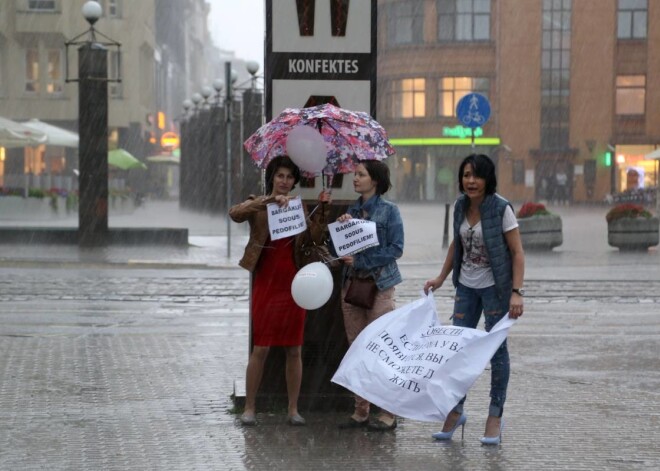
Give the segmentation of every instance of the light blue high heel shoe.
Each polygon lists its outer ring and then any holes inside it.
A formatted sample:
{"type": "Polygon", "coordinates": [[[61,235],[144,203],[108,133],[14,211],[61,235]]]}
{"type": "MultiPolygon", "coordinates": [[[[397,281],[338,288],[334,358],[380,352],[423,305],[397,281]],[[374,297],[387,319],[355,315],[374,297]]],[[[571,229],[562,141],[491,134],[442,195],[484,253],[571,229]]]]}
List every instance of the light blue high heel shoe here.
{"type": "Polygon", "coordinates": [[[502,431],[504,426],[504,422],[502,419],[500,422],[499,433],[497,436],[493,437],[489,437],[483,436],[480,440],[483,445],[498,445],[501,443],[502,439],[502,431]]]}
{"type": "Polygon", "coordinates": [[[458,419],[456,423],[453,428],[449,431],[445,432],[437,432],[431,435],[435,440],[451,440],[454,433],[460,425],[462,428],[461,440],[464,436],[464,428],[467,420],[467,416],[463,413],[458,419]]]}

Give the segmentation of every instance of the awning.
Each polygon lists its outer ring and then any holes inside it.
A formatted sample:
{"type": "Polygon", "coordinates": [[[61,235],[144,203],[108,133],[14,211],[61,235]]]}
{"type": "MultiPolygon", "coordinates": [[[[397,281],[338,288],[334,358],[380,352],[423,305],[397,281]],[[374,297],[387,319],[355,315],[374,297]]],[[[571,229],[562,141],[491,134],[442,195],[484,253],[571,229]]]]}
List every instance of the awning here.
{"type": "Polygon", "coordinates": [[[648,154],[647,153],[644,157],[645,160],[655,160],[660,159],[660,148],[658,148],[648,154]]]}

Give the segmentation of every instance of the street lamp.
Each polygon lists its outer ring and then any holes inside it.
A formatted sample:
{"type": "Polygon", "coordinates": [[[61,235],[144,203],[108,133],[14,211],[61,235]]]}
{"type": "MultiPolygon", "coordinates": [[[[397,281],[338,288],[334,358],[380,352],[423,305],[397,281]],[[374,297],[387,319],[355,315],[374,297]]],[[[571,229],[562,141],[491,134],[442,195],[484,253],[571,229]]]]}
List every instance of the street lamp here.
{"type": "Polygon", "coordinates": [[[224,88],[224,80],[218,78],[214,80],[212,84],[213,88],[216,92],[216,101],[217,105],[219,105],[221,101],[221,95],[222,91],[224,88]]]}
{"type": "Polygon", "coordinates": [[[209,86],[203,86],[201,91],[201,95],[203,98],[205,105],[209,105],[209,98],[212,96],[213,92],[212,88],[209,86]]]}
{"type": "Polygon", "coordinates": [[[94,26],[102,15],[102,7],[97,1],[87,1],[82,8],[82,14],[90,26],[89,29],[65,43],[66,52],[65,59],[65,82],[79,82],[79,216],[78,241],[80,245],[95,245],[107,243],[108,224],[108,82],[120,82],[120,44],[96,30],[94,26]],[[69,47],[78,46],[78,78],[69,78],[69,47]],[[108,78],[108,47],[116,48],[117,66],[117,77],[108,78]],[[103,37],[100,41],[97,36],[103,37]]]}
{"type": "Polygon", "coordinates": [[[194,105],[191,99],[186,99],[182,102],[182,106],[184,111],[184,116],[187,116],[191,108],[193,108],[194,105]]]}
{"type": "Polygon", "coordinates": [[[191,99],[194,105],[195,109],[197,109],[199,105],[203,100],[203,98],[201,94],[196,92],[191,96],[191,99]]]}

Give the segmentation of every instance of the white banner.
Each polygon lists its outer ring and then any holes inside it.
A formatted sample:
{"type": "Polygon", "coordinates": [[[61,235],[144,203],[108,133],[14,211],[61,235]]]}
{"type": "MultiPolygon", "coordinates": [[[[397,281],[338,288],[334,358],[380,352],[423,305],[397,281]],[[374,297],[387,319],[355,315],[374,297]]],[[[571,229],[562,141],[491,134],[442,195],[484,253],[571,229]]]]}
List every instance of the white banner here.
{"type": "Polygon", "coordinates": [[[444,421],[447,415],[472,386],[506,337],[509,329],[516,322],[507,315],[488,333],[482,330],[451,326],[442,326],[438,318],[433,295],[430,294],[378,318],[364,329],[350,347],[332,380],[373,403],[399,416],[422,421],[444,421]]]}
{"type": "Polygon", "coordinates": [[[286,207],[281,207],[276,203],[271,203],[267,205],[268,223],[271,240],[275,240],[296,235],[306,230],[307,226],[301,198],[299,196],[290,199],[286,207]]]}
{"type": "Polygon", "coordinates": [[[379,245],[376,228],[376,223],[374,222],[361,219],[351,219],[344,222],[337,222],[328,224],[328,227],[332,242],[338,255],[345,256],[354,254],[373,246],[379,245]]]}

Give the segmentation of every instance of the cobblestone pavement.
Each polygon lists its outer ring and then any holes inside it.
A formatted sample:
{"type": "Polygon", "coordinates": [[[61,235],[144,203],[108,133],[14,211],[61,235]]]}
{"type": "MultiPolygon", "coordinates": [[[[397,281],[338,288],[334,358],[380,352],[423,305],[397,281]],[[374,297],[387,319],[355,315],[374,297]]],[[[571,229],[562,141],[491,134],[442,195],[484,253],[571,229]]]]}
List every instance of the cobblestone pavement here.
{"type": "MultiPolygon", "coordinates": [[[[308,427],[294,428],[284,425],[284,414],[259,414],[259,427],[243,428],[237,422],[230,398],[234,380],[243,377],[248,352],[247,273],[233,268],[194,269],[190,267],[145,269],[127,266],[86,264],[58,266],[3,263],[0,268],[0,469],[181,470],[343,469],[406,470],[658,469],[660,465],[660,372],[656,364],[660,343],[660,282],[653,257],[637,262],[641,279],[634,282],[616,270],[590,280],[588,271],[532,278],[527,284],[526,313],[509,334],[512,370],[502,446],[490,449],[479,445],[487,408],[488,372],[479,379],[466,405],[468,420],[464,439],[440,444],[429,437],[440,425],[403,419],[394,433],[339,432],[334,425],[343,417],[333,413],[307,413],[308,427]]],[[[417,298],[423,280],[438,267],[410,263],[403,266],[405,281],[397,290],[398,304],[417,298]]],[[[435,296],[444,322],[452,303],[450,288],[443,287],[435,296]]],[[[543,275],[543,263],[531,267],[543,275]]]]}

